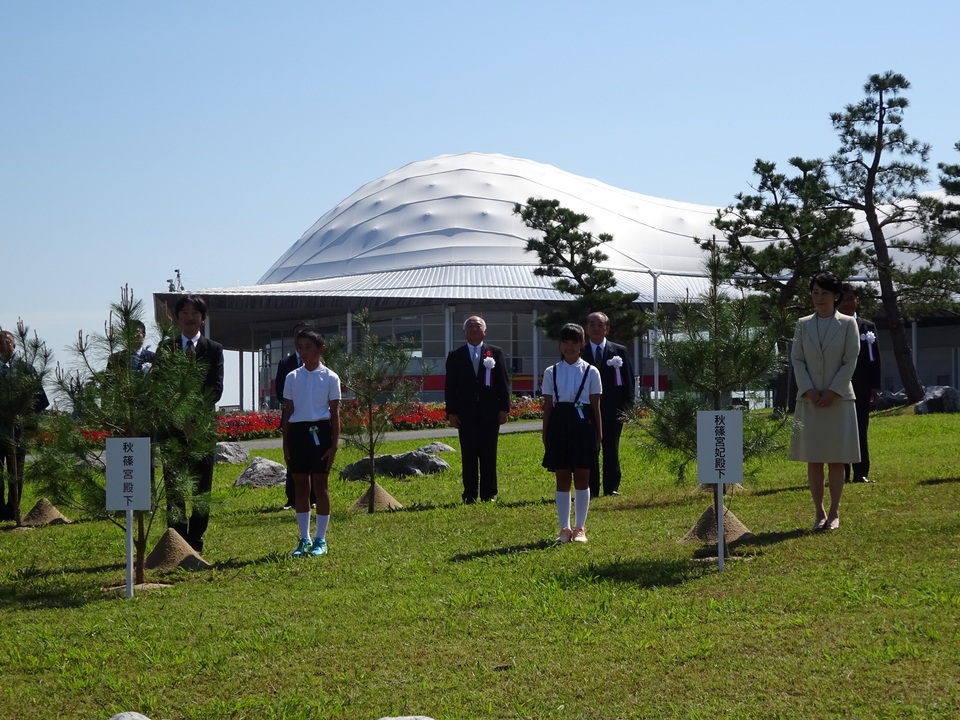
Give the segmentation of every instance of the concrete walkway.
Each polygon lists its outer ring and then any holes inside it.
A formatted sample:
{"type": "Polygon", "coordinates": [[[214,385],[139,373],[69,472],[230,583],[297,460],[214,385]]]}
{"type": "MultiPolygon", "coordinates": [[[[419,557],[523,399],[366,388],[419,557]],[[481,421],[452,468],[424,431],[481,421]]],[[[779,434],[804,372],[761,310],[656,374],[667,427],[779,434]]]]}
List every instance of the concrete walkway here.
{"type": "MultiPolygon", "coordinates": [[[[394,431],[385,434],[384,441],[407,440],[425,440],[457,436],[457,431],[449,427],[418,430],[402,431],[394,431]]],[[[542,427],[542,421],[524,421],[508,423],[500,427],[500,433],[505,434],[523,432],[539,432],[542,427]]],[[[282,447],[282,442],[280,438],[270,438],[244,441],[240,444],[249,449],[269,449],[282,447]]]]}

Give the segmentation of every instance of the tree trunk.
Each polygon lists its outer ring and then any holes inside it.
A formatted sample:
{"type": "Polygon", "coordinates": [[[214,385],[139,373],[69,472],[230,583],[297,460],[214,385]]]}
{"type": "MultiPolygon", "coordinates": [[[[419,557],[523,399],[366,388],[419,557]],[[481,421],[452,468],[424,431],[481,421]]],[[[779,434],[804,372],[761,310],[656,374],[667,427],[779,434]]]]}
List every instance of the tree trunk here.
{"type": "Polygon", "coordinates": [[[368,423],[368,447],[369,469],[370,473],[369,484],[368,514],[375,514],[375,492],[374,488],[376,472],[375,471],[375,433],[373,425],[373,419],[372,417],[373,409],[372,403],[367,415],[368,423]]]}
{"type": "Polygon", "coordinates": [[[892,347],[900,378],[909,402],[916,403],[923,399],[925,390],[916,370],[906,333],[906,326],[897,301],[897,297],[890,271],[889,251],[875,212],[868,209],[867,218],[877,258],[877,268],[881,294],[881,300],[888,326],[892,347]]]}

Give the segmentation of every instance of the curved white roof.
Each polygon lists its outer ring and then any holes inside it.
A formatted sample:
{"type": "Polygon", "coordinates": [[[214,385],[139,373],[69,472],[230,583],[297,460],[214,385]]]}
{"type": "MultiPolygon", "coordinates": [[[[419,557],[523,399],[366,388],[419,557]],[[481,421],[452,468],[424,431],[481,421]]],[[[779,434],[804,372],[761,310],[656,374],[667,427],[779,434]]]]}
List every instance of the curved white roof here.
{"type": "Polygon", "coordinates": [[[602,248],[610,259],[601,265],[615,271],[621,291],[641,292],[641,300],[651,300],[652,273],[662,274],[659,296],[664,302],[700,288],[703,254],[691,238],[711,236],[717,208],[667,200],[623,190],[540,163],[500,155],[465,153],[411,163],[365,185],[325,214],[258,280],[256,291],[300,294],[334,293],[414,297],[469,297],[480,299],[492,292],[497,299],[564,299],[551,287],[551,279],[533,276],[538,255],[524,251],[527,238],[533,234],[513,212],[514,204],[532,197],[559,200],[560,204],[592,218],[583,227],[596,235],[604,231],[615,237],[602,248]]]}

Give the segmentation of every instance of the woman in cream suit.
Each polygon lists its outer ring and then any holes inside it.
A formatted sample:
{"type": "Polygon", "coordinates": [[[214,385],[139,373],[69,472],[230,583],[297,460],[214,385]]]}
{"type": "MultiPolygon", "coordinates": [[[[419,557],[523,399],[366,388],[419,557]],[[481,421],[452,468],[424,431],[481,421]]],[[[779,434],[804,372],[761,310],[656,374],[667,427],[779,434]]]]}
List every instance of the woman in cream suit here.
{"type": "Polygon", "coordinates": [[[811,297],[816,313],[799,319],[793,341],[791,357],[798,387],[797,405],[788,459],[807,463],[807,476],[816,514],[814,531],[839,529],[839,504],[844,485],[844,464],[859,462],[859,444],[852,378],[858,357],[860,344],[856,320],[835,311],[841,296],[841,282],[834,274],[823,272],[815,276],[810,283],[811,297]],[[830,488],[830,512],[824,512],[824,463],[830,488]]]}

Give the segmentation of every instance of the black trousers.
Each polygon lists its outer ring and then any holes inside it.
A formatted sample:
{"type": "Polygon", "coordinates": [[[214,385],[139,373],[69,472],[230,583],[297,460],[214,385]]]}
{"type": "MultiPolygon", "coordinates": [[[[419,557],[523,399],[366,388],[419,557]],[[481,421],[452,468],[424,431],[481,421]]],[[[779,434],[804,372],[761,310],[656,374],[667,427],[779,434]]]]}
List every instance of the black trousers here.
{"type": "Polygon", "coordinates": [[[0,430],[3,436],[0,440],[0,520],[16,520],[18,515],[20,499],[22,494],[26,451],[24,445],[19,441],[21,434],[19,427],[14,430],[14,442],[9,436],[10,431],[9,426],[0,430]],[[18,480],[14,484],[14,473],[15,469],[18,480]]]}
{"type": "Polygon", "coordinates": [[[209,524],[209,498],[212,490],[215,456],[211,455],[196,461],[187,460],[164,467],[164,477],[169,527],[177,531],[193,549],[199,552],[203,550],[203,536],[209,524]],[[181,481],[183,477],[191,477],[196,481],[189,493],[181,481]],[[188,517],[186,502],[188,494],[193,498],[191,510],[188,517]]]}
{"type": "Polygon", "coordinates": [[[497,494],[497,450],[499,434],[499,424],[496,418],[491,422],[461,423],[458,433],[461,447],[463,490],[462,498],[465,502],[470,503],[479,499],[484,501],[493,499],[497,494]]]}
{"type": "Polygon", "coordinates": [[[869,478],[870,466],[870,461],[867,436],[870,412],[870,393],[868,391],[856,396],[855,405],[858,427],[858,434],[860,454],[861,459],[859,463],[845,465],[845,477],[846,481],[851,481],[851,468],[853,481],[857,482],[865,477],[869,478]]]}
{"type": "Polygon", "coordinates": [[[609,494],[619,490],[622,476],[619,454],[619,446],[623,425],[618,419],[609,417],[602,418],[602,434],[601,453],[598,461],[591,470],[590,479],[590,487],[591,497],[598,497],[601,492],[601,484],[603,494],[609,494]]]}

